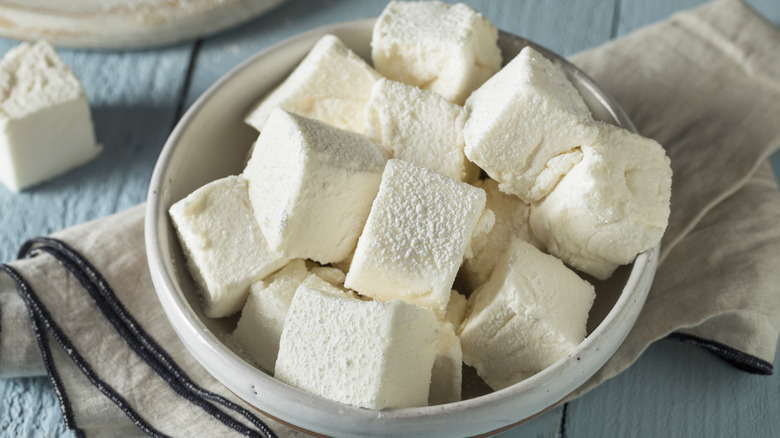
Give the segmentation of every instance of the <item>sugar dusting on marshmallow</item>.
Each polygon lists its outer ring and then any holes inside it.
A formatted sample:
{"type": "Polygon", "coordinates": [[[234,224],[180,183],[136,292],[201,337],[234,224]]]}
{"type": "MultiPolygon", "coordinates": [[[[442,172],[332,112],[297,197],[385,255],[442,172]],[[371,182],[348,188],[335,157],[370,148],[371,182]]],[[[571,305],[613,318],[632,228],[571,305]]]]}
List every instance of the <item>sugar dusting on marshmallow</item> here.
{"type": "Polygon", "coordinates": [[[485,191],[433,171],[401,160],[391,159],[387,163],[377,196],[373,203],[366,225],[361,235],[345,282],[346,286],[373,298],[385,300],[399,299],[431,308],[440,317],[444,316],[454,280],[472,234],[485,204],[485,191]]]}
{"type": "Polygon", "coordinates": [[[340,128],[362,133],[364,124],[364,109],[369,97],[373,83],[382,77],[362,59],[349,49],[335,35],[324,35],[314,46],[309,53],[284,82],[256,104],[246,116],[245,121],[260,132],[274,108],[279,107],[302,116],[316,119],[340,128]]]}
{"type": "Polygon", "coordinates": [[[567,78],[563,69],[529,46],[522,49],[519,54],[471,95],[465,105],[469,114],[464,130],[466,144],[465,151],[467,157],[478,165],[497,181],[501,190],[519,197],[527,203],[538,201],[553,189],[558,182],[582,157],[581,146],[594,140],[599,132],[590,112],[582,97],[567,78]]]}
{"type": "Polygon", "coordinates": [[[585,338],[587,318],[595,296],[594,287],[553,256],[543,253],[532,245],[520,239],[515,239],[503,254],[489,280],[469,296],[468,314],[461,328],[460,336],[464,363],[473,367],[491,388],[499,390],[532,376],[565,356],[585,338]]]}
{"type": "Polygon", "coordinates": [[[428,309],[400,301],[365,301],[342,294],[322,290],[315,285],[302,284],[296,292],[291,304],[280,343],[279,355],[275,367],[275,378],[311,393],[354,406],[380,410],[390,408],[418,407],[427,405],[437,341],[439,337],[439,324],[432,312],[428,309]]]}
{"type": "Polygon", "coordinates": [[[570,265],[599,279],[609,278],[617,266],[629,263],[640,253],[659,242],[666,228],[669,218],[672,174],[669,157],[658,143],[613,125],[599,123],[599,136],[594,142],[583,145],[584,158],[561,181],[547,197],[531,209],[530,224],[534,234],[551,252],[570,265]]]}
{"type": "Polygon", "coordinates": [[[43,40],[33,44],[23,43],[7,52],[0,62],[0,181],[12,191],[19,191],[35,184],[45,181],[93,159],[101,152],[102,146],[96,143],[89,107],[83,88],[76,77],[51,46],[43,40]]]}
{"type": "Polygon", "coordinates": [[[449,101],[461,105],[470,94],[500,68],[502,59],[500,50],[497,45],[498,32],[494,25],[477,11],[462,3],[453,5],[440,2],[390,2],[379,17],[373,31],[372,40],[372,59],[376,70],[387,78],[436,92],[449,101]]]}
{"type": "Polygon", "coordinates": [[[229,176],[206,184],[172,206],[169,211],[173,223],[187,259],[187,267],[201,290],[206,316],[213,318],[229,316],[239,311],[244,304],[251,284],[264,278],[285,265],[291,258],[270,248],[256,221],[249,201],[247,183],[239,176],[229,176]]]}

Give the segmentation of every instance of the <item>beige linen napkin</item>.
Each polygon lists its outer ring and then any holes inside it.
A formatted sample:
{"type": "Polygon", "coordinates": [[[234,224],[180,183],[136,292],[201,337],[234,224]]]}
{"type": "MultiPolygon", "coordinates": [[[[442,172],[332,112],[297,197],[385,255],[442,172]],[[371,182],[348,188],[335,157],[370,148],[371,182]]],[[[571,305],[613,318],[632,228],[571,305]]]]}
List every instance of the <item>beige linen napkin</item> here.
{"type": "MultiPolygon", "coordinates": [[[[662,262],[639,321],[612,359],[580,391],[578,395],[628,367],[651,342],[669,335],[708,348],[740,368],[757,373],[770,373],[780,330],[780,276],[773,267],[780,258],[780,192],[765,158],[780,145],[780,62],[780,32],[737,0],[719,0],[574,57],[576,62],[622,105],[643,135],[653,137],[666,147],[674,169],[672,214],[662,250],[662,262]]],[[[36,256],[9,263],[4,269],[27,280],[29,288],[18,292],[11,277],[0,274],[0,377],[48,373],[57,390],[68,425],[87,434],[128,435],[155,432],[177,436],[204,436],[240,434],[238,422],[264,434],[260,418],[279,435],[293,435],[294,431],[247,409],[198,365],[176,337],[156,299],[147,267],[143,236],[143,206],[54,234],[94,264],[95,271],[106,277],[107,285],[96,280],[90,267],[55,241],[39,241],[36,256]],[[69,266],[80,275],[75,277],[65,269],[69,266]],[[90,299],[85,283],[96,296],[90,299]]]]}

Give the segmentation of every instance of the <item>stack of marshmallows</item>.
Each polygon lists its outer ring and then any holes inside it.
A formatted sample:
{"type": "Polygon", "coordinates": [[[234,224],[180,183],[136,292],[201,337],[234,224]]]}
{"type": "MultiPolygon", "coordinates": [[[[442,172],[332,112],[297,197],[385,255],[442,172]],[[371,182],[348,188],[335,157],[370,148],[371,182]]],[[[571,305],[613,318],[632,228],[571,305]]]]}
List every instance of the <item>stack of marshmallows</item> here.
{"type": "Polygon", "coordinates": [[[594,300],[594,287],[571,268],[601,280],[661,240],[669,214],[671,163],[658,143],[596,120],[561,68],[528,46],[503,67],[496,28],[479,13],[462,4],[390,2],[375,24],[371,43],[373,68],[332,35],[323,36],[285,81],[256,104],[245,120],[260,132],[243,173],[206,184],[171,207],[170,214],[187,257],[189,270],[202,292],[205,314],[214,319],[241,313],[233,337],[249,359],[280,380],[308,392],[354,406],[375,409],[414,407],[460,401],[463,363],[472,367],[494,391],[528,378],[563,357],[585,339],[588,314],[594,300]]]}

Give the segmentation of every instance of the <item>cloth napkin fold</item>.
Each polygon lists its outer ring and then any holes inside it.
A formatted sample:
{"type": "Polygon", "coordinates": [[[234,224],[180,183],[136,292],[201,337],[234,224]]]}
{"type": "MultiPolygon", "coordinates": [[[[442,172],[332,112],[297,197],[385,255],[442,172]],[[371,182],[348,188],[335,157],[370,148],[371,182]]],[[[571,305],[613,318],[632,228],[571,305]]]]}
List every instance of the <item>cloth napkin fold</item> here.
{"type": "MultiPolygon", "coordinates": [[[[651,342],[669,336],[707,348],[739,368],[754,373],[770,374],[780,331],[780,275],[774,267],[780,255],[780,190],[765,159],[780,145],[780,62],[780,31],[738,0],[718,0],[573,57],[574,61],[620,103],[643,135],[655,138],[667,149],[674,171],[671,224],[662,242],[661,264],[643,312],[624,343],[606,365],[574,395],[580,395],[630,366],[651,342]]],[[[0,275],[0,377],[48,374],[58,394],[67,424],[79,434],[107,436],[157,435],[188,436],[272,435],[296,435],[295,431],[251,409],[221,386],[190,356],[173,331],[157,301],[147,266],[143,235],[143,210],[144,205],[34,241],[22,250],[22,258],[1,267],[8,275],[0,275]]]]}

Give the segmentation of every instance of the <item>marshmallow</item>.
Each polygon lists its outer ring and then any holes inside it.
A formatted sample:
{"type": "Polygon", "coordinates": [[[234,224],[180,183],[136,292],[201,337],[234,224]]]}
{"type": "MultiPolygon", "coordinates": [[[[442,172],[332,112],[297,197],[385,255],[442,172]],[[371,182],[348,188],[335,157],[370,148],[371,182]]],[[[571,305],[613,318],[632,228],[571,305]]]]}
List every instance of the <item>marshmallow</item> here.
{"type": "Polygon", "coordinates": [[[486,193],[486,212],[491,211],[494,219],[492,227],[483,233],[475,232],[471,242],[471,252],[467,254],[459,274],[461,280],[472,290],[487,281],[498,259],[509,245],[513,238],[520,238],[542,250],[543,246],[531,233],[529,222],[530,206],[514,195],[507,195],[499,190],[498,183],[491,179],[475,182],[476,187],[482,188],[486,193]]]}
{"type": "Polygon", "coordinates": [[[498,181],[501,191],[516,195],[529,204],[542,198],[553,189],[558,182],[582,157],[580,146],[593,141],[597,137],[598,129],[586,104],[574,86],[569,82],[563,69],[530,47],[525,47],[515,58],[471,95],[465,105],[469,115],[464,128],[466,156],[498,181]]]}
{"type": "Polygon", "coordinates": [[[294,259],[279,271],[266,278],[251,285],[249,296],[241,312],[241,316],[233,333],[234,338],[246,354],[268,372],[273,373],[275,364],[277,358],[280,340],[288,310],[296,290],[309,274],[304,261],[300,259],[294,259]]]}
{"type": "Polygon", "coordinates": [[[228,176],[205,185],[171,206],[169,213],[187,259],[187,266],[203,295],[206,316],[213,318],[228,316],[239,311],[247,298],[250,285],[284,266],[291,259],[270,248],[256,222],[249,200],[246,181],[237,176],[228,176]]]}
{"type": "Polygon", "coordinates": [[[502,256],[488,282],[473,292],[469,299],[469,313],[461,328],[460,336],[464,363],[475,368],[479,374],[492,389],[500,390],[535,374],[569,354],[585,337],[587,317],[595,296],[594,288],[555,257],[541,252],[532,245],[516,238],[502,256]]]}
{"type": "Polygon", "coordinates": [[[462,372],[462,351],[459,339],[452,324],[444,321],[441,325],[441,331],[436,346],[436,354],[433,364],[428,401],[428,405],[436,405],[461,401],[462,372]]]}
{"type": "Polygon", "coordinates": [[[376,299],[385,300],[398,299],[431,308],[439,318],[444,316],[454,280],[471,236],[486,202],[484,191],[433,171],[401,160],[391,159],[387,163],[377,196],[373,203],[366,225],[361,235],[344,286],[376,299]]]}
{"type": "Polygon", "coordinates": [[[659,242],[666,228],[670,211],[671,181],[672,173],[669,159],[660,145],[656,142],[615,126],[599,123],[599,137],[594,143],[583,145],[584,158],[561,181],[552,193],[531,209],[530,224],[535,236],[555,255],[571,266],[600,279],[609,278],[617,266],[632,262],[637,254],[652,247],[659,242]]]}
{"type": "Polygon", "coordinates": [[[245,119],[246,123],[261,131],[273,109],[279,107],[302,116],[319,120],[337,127],[363,133],[364,112],[373,83],[382,77],[361,58],[344,45],[335,35],[324,35],[314,46],[305,58],[283,83],[260,101],[250,110],[245,119]]]}
{"type": "Polygon", "coordinates": [[[310,272],[315,275],[333,285],[342,286],[344,283],[346,275],[341,269],[335,267],[323,266],[315,266],[310,268],[310,272]]]}
{"type": "Polygon", "coordinates": [[[459,293],[455,290],[452,289],[449,302],[448,302],[444,321],[453,325],[453,327],[458,328],[464,320],[465,318],[467,306],[467,299],[465,295],[459,293]]]}
{"type": "Polygon", "coordinates": [[[500,69],[502,58],[497,43],[498,32],[494,25],[478,12],[463,4],[450,5],[440,2],[390,2],[379,17],[374,28],[371,42],[373,63],[376,70],[387,78],[436,92],[449,101],[461,105],[469,94],[500,69]]]}
{"type": "Polygon", "coordinates": [[[249,185],[249,195],[258,222],[271,248],[285,253],[294,258],[312,259],[323,264],[341,261],[353,250],[367,217],[380,183],[384,161],[375,145],[363,135],[333,127],[277,108],[273,111],[265,128],[260,134],[251,158],[243,174],[249,185]]]}
{"type": "Polygon", "coordinates": [[[91,160],[101,152],[102,146],[96,144],[88,103],[81,85],[73,73],[48,43],[40,41],[32,45],[24,43],[7,52],[0,62],[0,182],[15,192],[52,178],[91,160]]]}
{"type": "Polygon", "coordinates": [[[431,169],[458,180],[474,180],[479,174],[479,169],[464,156],[463,128],[466,117],[465,111],[461,106],[450,103],[436,93],[386,79],[381,79],[374,84],[366,112],[365,134],[378,143],[386,158],[394,157],[431,169]]]}
{"type": "Polygon", "coordinates": [[[320,290],[304,283],[297,290],[290,306],[280,344],[279,354],[275,368],[275,377],[281,381],[313,394],[358,407],[378,409],[426,406],[428,400],[432,369],[439,335],[439,324],[430,310],[400,301],[365,301],[340,294],[320,290]]]}

